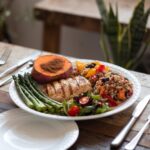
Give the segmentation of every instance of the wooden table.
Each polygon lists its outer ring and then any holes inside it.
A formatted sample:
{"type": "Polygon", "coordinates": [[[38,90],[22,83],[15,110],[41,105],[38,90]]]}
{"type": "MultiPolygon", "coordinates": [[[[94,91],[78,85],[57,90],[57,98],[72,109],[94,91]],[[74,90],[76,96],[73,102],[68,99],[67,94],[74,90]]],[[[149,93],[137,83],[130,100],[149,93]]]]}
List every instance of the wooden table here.
{"type": "MultiPolygon", "coordinates": [[[[77,122],[80,130],[80,134],[78,139],[76,143],[69,149],[71,150],[109,150],[110,148],[110,144],[113,139],[119,132],[128,121],[131,117],[131,113],[136,105],[135,103],[132,107],[116,115],[110,117],[88,121],[83,121],[77,122]]],[[[0,71],[4,70],[8,67],[12,65],[23,58],[31,54],[37,50],[17,46],[13,45],[7,45],[3,43],[0,43],[0,49],[4,49],[2,48],[6,46],[13,50],[10,56],[6,65],[0,67],[0,71]]],[[[11,100],[8,93],[8,89],[9,85],[8,85],[1,88],[0,89],[0,112],[7,111],[5,110],[10,109],[16,107],[11,100]]],[[[137,132],[138,132],[145,122],[147,117],[150,112],[150,102],[149,104],[127,137],[124,143],[122,144],[124,145],[133,138],[137,132]]],[[[146,95],[150,93],[150,75],[145,74],[136,72],[132,72],[138,79],[140,82],[142,86],[142,91],[140,96],[138,100],[139,101],[146,95]]],[[[147,130],[139,144],[136,150],[149,150],[150,148],[150,129],[148,130],[147,130]]],[[[119,149],[123,149],[123,145],[122,147],[119,149]]]]}
{"type": "MultiPolygon", "coordinates": [[[[61,27],[64,25],[72,27],[89,31],[99,32],[100,30],[100,21],[101,17],[98,10],[96,3],[96,0],[43,0],[35,4],[35,13],[34,13],[36,18],[43,21],[44,25],[43,36],[43,49],[49,51],[58,53],[60,48],[60,43],[61,27]]],[[[137,2],[137,0],[109,0],[105,0],[107,6],[109,5],[109,1],[114,5],[115,5],[117,1],[118,4],[119,18],[120,23],[124,24],[128,24],[130,19],[132,15],[133,9],[135,6],[137,2]]],[[[150,1],[146,0],[145,7],[148,8],[150,7],[150,1]]],[[[150,28],[150,19],[149,19],[147,27],[150,28]]]]}

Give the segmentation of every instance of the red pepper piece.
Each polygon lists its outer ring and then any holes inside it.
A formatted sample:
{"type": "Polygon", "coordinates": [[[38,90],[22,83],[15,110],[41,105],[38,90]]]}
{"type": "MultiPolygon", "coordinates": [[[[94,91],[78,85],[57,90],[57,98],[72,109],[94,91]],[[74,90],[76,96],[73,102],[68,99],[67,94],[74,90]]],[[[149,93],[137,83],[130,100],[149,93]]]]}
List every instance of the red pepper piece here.
{"type": "Polygon", "coordinates": [[[118,105],[117,103],[112,97],[105,93],[104,92],[101,96],[104,98],[108,99],[108,102],[110,107],[114,107],[118,105]]]}
{"type": "Polygon", "coordinates": [[[102,98],[107,98],[108,100],[112,99],[112,97],[105,93],[103,93],[101,94],[102,98]]]}
{"type": "Polygon", "coordinates": [[[105,66],[104,65],[100,65],[96,70],[97,73],[102,72],[105,70],[105,66]]]}
{"type": "Polygon", "coordinates": [[[114,107],[118,105],[116,101],[112,99],[113,100],[109,100],[109,105],[110,107],[114,107]]]}

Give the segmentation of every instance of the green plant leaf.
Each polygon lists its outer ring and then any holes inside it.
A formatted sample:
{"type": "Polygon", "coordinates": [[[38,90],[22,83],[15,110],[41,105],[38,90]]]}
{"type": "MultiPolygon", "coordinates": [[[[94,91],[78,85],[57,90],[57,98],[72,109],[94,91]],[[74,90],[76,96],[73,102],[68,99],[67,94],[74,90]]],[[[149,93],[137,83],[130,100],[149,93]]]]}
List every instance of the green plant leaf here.
{"type": "Polygon", "coordinates": [[[136,7],[135,7],[132,17],[130,21],[129,28],[130,26],[131,38],[131,50],[130,54],[132,58],[137,52],[141,46],[142,44],[142,39],[144,34],[145,28],[145,22],[140,22],[144,20],[141,20],[142,17],[143,19],[144,13],[144,4],[145,0],[140,0],[136,7]]]}
{"type": "Polygon", "coordinates": [[[132,37],[133,42],[132,43],[133,45],[131,51],[132,49],[131,57],[132,55],[132,57],[140,51],[140,46],[141,48],[146,32],[146,26],[149,14],[150,14],[150,9],[149,9],[140,20],[137,28],[136,31],[132,37]]]}
{"type": "Polygon", "coordinates": [[[139,22],[139,18],[141,18],[143,16],[144,12],[144,0],[141,0],[137,5],[134,10],[132,17],[129,24],[122,35],[121,42],[121,46],[120,53],[122,54],[120,54],[123,61],[122,64],[123,67],[125,67],[127,63],[128,65],[128,61],[131,62],[130,59],[134,56],[130,56],[133,54],[132,48],[135,44],[134,35],[136,33],[135,28],[137,28],[138,24],[137,23],[139,22]]]}
{"type": "MultiPolygon", "coordinates": [[[[118,49],[117,51],[118,45],[117,46],[118,40],[118,30],[119,32],[118,27],[119,29],[118,14],[117,8],[116,6],[116,11],[117,15],[115,15],[115,14],[110,3],[109,8],[109,12],[107,12],[105,5],[103,1],[104,0],[97,0],[97,1],[101,15],[104,22],[103,25],[103,29],[106,34],[106,37],[105,38],[110,42],[107,42],[107,44],[110,43],[109,46],[109,50],[111,54],[109,55],[112,55],[114,63],[117,63],[117,57],[118,53],[117,55],[118,49]]],[[[102,46],[102,43],[101,44],[102,46]]],[[[107,53],[108,55],[108,52],[107,53]]],[[[108,59],[108,56],[107,57],[108,59]]]]}
{"type": "Polygon", "coordinates": [[[131,41],[130,43],[131,38],[131,34],[128,25],[126,28],[125,26],[119,42],[119,55],[120,59],[119,64],[120,66],[125,67],[126,62],[129,60],[129,55],[131,47],[131,41]]]}
{"type": "Polygon", "coordinates": [[[107,24],[106,24],[104,29],[106,30],[105,32],[107,33],[107,37],[109,41],[110,45],[110,49],[113,59],[114,63],[117,63],[118,61],[117,56],[118,58],[118,52],[117,54],[118,50],[117,51],[118,47],[118,37],[119,27],[118,16],[116,15],[115,14],[111,5],[110,3],[109,8],[108,19],[107,24]]]}
{"type": "MultiPolygon", "coordinates": [[[[146,24],[148,19],[149,11],[149,9],[144,15],[144,1],[140,1],[138,5],[136,7],[129,25],[125,28],[123,33],[122,36],[121,40],[117,42],[120,42],[119,55],[122,61],[118,62],[121,66],[125,67],[132,62],[132,59],[136,59],[133,57],[137,56],[140,50],[142,44],[146,29],[146,24]],[[134,46],[134,50],[133,48],[134,46]]],[[[140,60],[140,57],[139,58],[140,60]]]]}
{"type": "Polygon", "coordinates": [[[144,6],[145,0],[140,0],[138,4],[137,2],[137,5],[134,9],[134,11],[132,15],[132,17],[130,21],[130,25],[132,29],[132,25],[133,27],[137,21],[138,23],[139,18],[143,16],[144,14],[144,6]]]}
{"type": "Polygon", "coordinates": [[[125,68],[130,69],[135,69],[140,63],[145,53],[148,48],[148,47],[150,44],[146,43],[144,43],[140,50],[141,51],[139,55],[133,59],[132,59],[126,64],[125,68]]]}
{"type": "Polygon", "coordinates": [[[104,24],[107,24],[107,10],[105,4],[103,0],[96,0],[99,10],[101,16],[103,21],[104,21],[104,24]]]}
{"type": "MultiPolygon", "coordinates": [[[[104,53],[105,54],[105,59],[106,61],[111,62],[110,55],[111,55],[109,51],[109,48],[108,48],[108,40],[107,40],[107,36],[105,34],[104,30],[103,30],[103,25],[101,26],[101,38],[100,38],[100,47],[101,47],[101,49],[104,53]]],[[[102,23],[103,24],[103,23],[102,23]]]]}
{"type": "Polygon", "coordinates": [[[149,35],[145,41],[145,43],[144,41],[140,49],[140,52],[135,61],[136,62],[138,63],[133,63],[133,67],[131,68],[135,69],[140,63],[145,53],[148,49],[148,48],[150,45],[150,33],[149,35]]]}

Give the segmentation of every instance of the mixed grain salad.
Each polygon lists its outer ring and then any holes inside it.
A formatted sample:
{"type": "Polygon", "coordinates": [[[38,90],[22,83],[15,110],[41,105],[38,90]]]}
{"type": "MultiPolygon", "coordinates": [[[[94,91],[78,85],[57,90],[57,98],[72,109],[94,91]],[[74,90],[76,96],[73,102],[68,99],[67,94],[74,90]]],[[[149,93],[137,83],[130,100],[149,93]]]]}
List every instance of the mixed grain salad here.
{"type": "Polygon", "coordinates": [[[133,88],[131,83],[128,79],[123,76],[112,71],[109,67],[98,61],[96,61],[89,63],[84,63],[80,61],[76,62],[74,68],[70,61],[64,57],[55,55],[46,55],[38,57],[34,62],[33,68],[31,73],[27,73],[23,75],[13,76],[16,88],[19,95],[26,105],[30,108],[40,112],[60,115],[71,116],[81,116],[98,114],[103,113],[109,111],[113,109],[124,102],[132,96],[133,92],[133,88]]]}

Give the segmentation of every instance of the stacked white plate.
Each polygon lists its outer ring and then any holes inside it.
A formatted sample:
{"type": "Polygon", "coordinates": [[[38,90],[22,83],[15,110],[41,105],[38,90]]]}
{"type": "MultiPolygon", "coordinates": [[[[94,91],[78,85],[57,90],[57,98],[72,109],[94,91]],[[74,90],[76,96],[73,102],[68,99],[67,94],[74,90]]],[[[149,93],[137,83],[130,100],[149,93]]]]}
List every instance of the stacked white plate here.
{"type": "Polygon", "coordinates": [[[14,109],[0,114],[0,149],[3,150],[64,150],[68,148],[74,144],[77,139],[79,134],[79,130],[77,124],[73,121],[66,121],[52,120],[33,115],[23,111],[24,110],[18,109],[14,109]]]}

